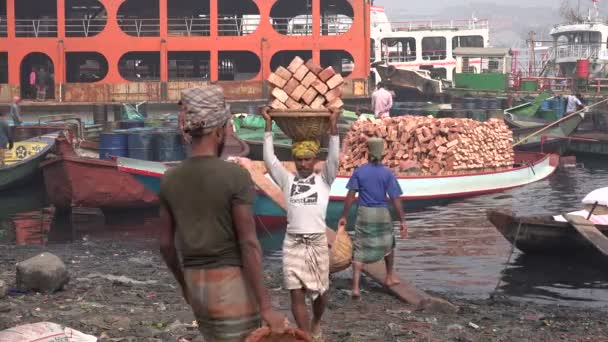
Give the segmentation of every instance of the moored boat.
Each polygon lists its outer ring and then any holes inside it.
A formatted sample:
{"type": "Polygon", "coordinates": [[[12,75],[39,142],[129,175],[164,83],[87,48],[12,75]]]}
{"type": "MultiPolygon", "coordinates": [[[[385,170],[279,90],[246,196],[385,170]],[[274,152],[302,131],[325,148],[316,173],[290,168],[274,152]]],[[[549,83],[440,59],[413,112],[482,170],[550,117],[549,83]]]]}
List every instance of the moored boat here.
{"type": "MultiPolygon", "coordinates": [[[[512,188],[521,186],[544,179],[553,173],[557,168],[559,159],[558,155],[545,155],[537,153],[516,152],[515,157],[516,165],[509,169],[487,172],[479,172],[442,176],[410,176],[398,178],[399,184],[405,193],[402,199],[406,201],[406,205],[422,205],[434,201],[503,191],[512,188]]],[[[128,158],[119,158],[117,162],[119,170],[130,173],[152,190],[158,193],[160,189],[160,179],[169,166],[160,163],[136,161],[128,158]]],[[[258,192],[254,206],[254,210],[259,219],[259,223],[269,230],[281,229],[285,223],[285,216],[284,211],[262,192],[258,192]]],[[[332,185],[330,203],[327,215],[328,226],[335,226],[340,216],[347,193],[346,185],[350,176],[339,176],[332,185]]],[[[263,162],[253,162],[258,170],[264,170],[263,162]]],[[[289,163],[285,163],[289,167],[294,167],[289,163]]],[[[272,179],[266,174],[267,179],[272,179]]]]}
{"type": "Polygon", "coordinates": [[[39,165],[44,159],[53,149],[58,133],[52,133],[21,141],[15,142],[13,148],[5,151],[4,165],[0,167],[0,191],[25,183],[39,171],[39,165]]]}

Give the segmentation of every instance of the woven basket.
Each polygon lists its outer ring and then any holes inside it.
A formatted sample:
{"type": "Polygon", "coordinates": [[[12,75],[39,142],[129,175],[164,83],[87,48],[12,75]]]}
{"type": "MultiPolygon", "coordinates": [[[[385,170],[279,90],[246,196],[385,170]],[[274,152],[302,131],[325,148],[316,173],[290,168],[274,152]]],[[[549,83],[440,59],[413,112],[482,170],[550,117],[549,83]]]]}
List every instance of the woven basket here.
{"type": "Polygon", "coordinates": [[[335,273],[340,272],[350,267],[352,261],[353,253],[353,246],[352,241],[346,230],[347,229],[338,229],[336,236],[331,248],[330,253],[330,273],[335,273]]]}
{"type": "Polygon", "coordinates": [[[307,334],[302,331],[298,329],[292,328],[288,328],[283,334],[279,335],[271,335],[271,330],[267,327],[263,327],[253,332],[246,338],[245,342],[314,342],[307,334]]]}
{"type": "Polygon", "coordinates": [[[279,110],[269,111],[272,118],[285,134],[295,142],[307,140],[312,140],[321,141],[323,135],[327,134],[330,127],[330,110],[279,110]]]}

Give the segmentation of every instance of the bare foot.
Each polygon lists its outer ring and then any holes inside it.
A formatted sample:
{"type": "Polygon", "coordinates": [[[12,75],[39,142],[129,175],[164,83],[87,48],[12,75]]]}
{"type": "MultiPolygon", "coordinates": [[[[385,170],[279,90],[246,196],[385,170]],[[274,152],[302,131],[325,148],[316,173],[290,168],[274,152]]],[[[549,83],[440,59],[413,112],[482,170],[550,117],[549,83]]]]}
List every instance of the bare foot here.
{"type": "Polygon", "coordinates": [[[324,340],[321,328],[321,322],[313,319],[311,322],[311,334],[315,342],[323,342],[326,340],[324,340]]]}
{"type": "Polygon", "coordinates": [[[386,286],[390,287],[395,286],[401,283],[399,279],[395,276],[394,275],[390,275],[388,276],[387,276],[385,281],[386,285],[386,286]]]}
{"type": "Polygon", "coordinates": [[[360,294],[360,290],[358,289],[353,289],[351,293],[351,297],[356,300],[360,299],[361,295],[360,294]]]}

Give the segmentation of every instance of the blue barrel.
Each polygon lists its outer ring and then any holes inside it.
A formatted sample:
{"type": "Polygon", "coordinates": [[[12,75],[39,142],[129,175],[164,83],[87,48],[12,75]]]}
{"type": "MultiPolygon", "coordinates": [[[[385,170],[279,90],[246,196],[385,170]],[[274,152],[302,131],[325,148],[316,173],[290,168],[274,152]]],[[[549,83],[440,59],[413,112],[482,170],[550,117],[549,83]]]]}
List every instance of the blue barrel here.
{"type": "Polygon", "coordinates": [[[475,109],[476,105],[476,103],[475,98],[469,97],[465,97],[464,100],[464,109],[468,110],[472,110],[475,109]]]}
{"type": "Polygon", "coordinates": [[[453,110],[459,110],[464,109],[464,102],[462,98],[458,97],[454,97],[452,100],[451,106],[453,110]]]}
{"type": "Polygon", "coordinates": [[[120,121],[119,124],[119,128],[121,129],[125,129],[142,128],[145,126],[145,122],[140,120],[129,120],[125,121],[120,121]]]}
{"type": "Polygon", "coordinates": [[[155,149],[156,161],[166,162],[171,161],[181,161],[186,159],[186,151],[182,137],[177,131],[172,131],[160,130],[155,133],[155,149]]]}
{"type": "Polygon", "coordinates": [[[488,109],[494,110],[501,109],[501,101],[500,99],[492,98],[490,99],[488,99],[488,109]]]}
{"type": "Polygon", "coordinates": [[[138,129],[134,130],[130,130],[128,134],[128,154],[129,158],[151,161],[155,160],[154,149],[154,140],[155,134],[149,130],[145,130],[138,129]]]}
{"type": "Polygon", "coordinates": [[[540,109],[543,110],[550,110],[551,105],[551,101],[549,100],[545,100],[541,105],[540,109]]]}
{"type": "Polygon", "coordinates": [[[128,157],[128,137],[126,132],[115,131],[110,133],[100,133],[100,138],[99,151],[100,159],[105,160],[111,159],[111,156],[122,157],[128,157]]]}

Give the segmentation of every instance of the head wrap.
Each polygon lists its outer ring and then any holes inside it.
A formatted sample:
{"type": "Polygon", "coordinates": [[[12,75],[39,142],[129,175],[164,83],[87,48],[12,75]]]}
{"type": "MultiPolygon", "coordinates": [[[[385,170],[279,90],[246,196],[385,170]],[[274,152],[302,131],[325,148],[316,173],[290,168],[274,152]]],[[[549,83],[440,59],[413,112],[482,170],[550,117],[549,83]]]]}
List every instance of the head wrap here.
{"type": "Polygon", "coordinates": [[[294,142],[292,146],[292,153],[295,158],[303,159],[310,158],[314,158],[318,155],[320,148],[320,144],[316,141],[311,140],[307,141],[294,142]]]}
{"type": "Polygon", "coordinates": [[[199,87],[182,90],[181,99],[182,106],[185,111],[184,132],[189,133],[196,130],[201,130],[206,131],[223,125],[229,120],[231,115],[229,105],[226,104],[222,87],[214,85],[204,87],[199,87]]]}
{"type": "Polygon", "coordinates": [[[367,143],[368,145],[368,151],[369,157],[373,160],[377,161],[381,161],[383,159],[384,147],[384,140],[379,138],[370,138],[367,143]]]}

